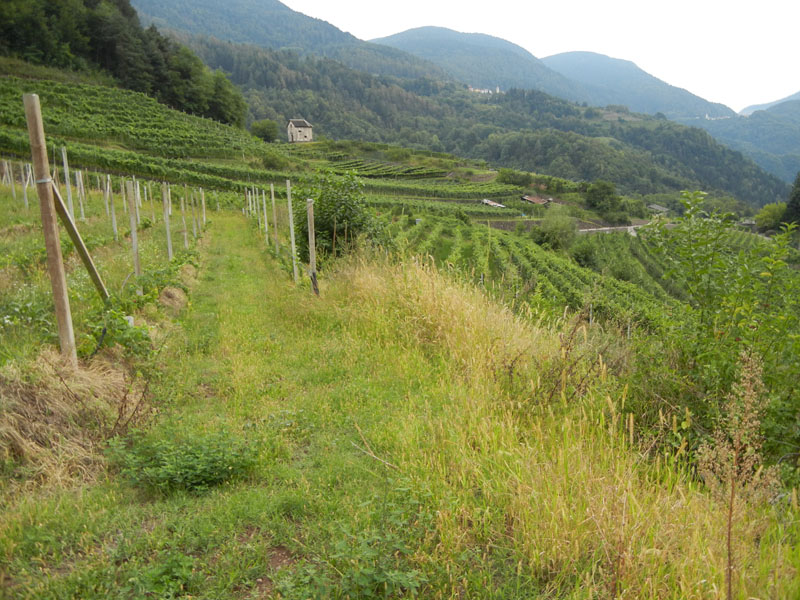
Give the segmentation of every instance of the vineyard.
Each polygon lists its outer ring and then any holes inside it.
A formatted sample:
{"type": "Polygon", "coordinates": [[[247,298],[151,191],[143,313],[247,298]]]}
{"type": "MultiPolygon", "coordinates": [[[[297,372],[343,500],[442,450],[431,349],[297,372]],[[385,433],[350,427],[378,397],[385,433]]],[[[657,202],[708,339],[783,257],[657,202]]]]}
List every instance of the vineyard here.
{"type": "Polygon", "coordinates": [[[557,311],[567,307],[575,311],[591,311],[593,317],[624,325],[631,322],[649,329],[657,329],[678,306],[651,278],[651,289],[583,268],[570,259],[546,250],[522,236],[489,228],[485,225],[466,223],[458,219],[426,215],[418,225],[415,220],[403,215],[395,218],[390,228],[398,246],[411,254],[430,256],[441,268],[452,268],[476,282],[480,283],[507,301],[528,301],[547,306],[557,311]]]}
{"type": "Polygon", "coordinates": [[[45,129],[50,135],[56,135],[71,140],[99,143],[105,146],[118,146],[159,156],[177,158],[193,157],[238,158],[264,155],[268,151],[266,145],[245,131],[170,109],[144,94],[115,88],[81,84],[69,84],[43,80],[24,80],[12,77],[1,77],[0,82],[0,125],[20,130],[25,128],[25,120],[20,101],[23,93],[36,93],[40,96],[43,109],[45,129]]]}

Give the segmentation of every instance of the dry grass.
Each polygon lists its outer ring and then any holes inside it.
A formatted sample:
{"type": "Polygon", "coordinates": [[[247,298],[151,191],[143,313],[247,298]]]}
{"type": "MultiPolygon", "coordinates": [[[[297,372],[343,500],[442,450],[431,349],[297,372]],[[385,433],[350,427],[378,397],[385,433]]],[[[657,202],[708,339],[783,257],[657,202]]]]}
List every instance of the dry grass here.
{"type": "Polygon", "coordinates": [[[132,383],[119,356],[108,351],[76,370],[65,367],[54,350],[44,350],[36,360],[25,364],[24,368],[11,362],[0,369],[0,457],[8,464],[13,465],[18,485],[25,487],[45,483],[57,485],[92,481],[101,462],[98,444],[144,416],[145,407],[141,399],[144,392],[140,383],[132,383]]]}
{"type": "MultiPolygon", "coordinates": [[[[548,328],[532,316],[523,319],[486,298],[479,290],[449,279],[420,262],[392,266],[359,259],[341,267],[322,294],[348,315],[351,326],[386,340],[420,346],[430,355],[443,357],[442,393],[449,396],[443,415],[424,415],[399,424],[406,447],[404,456],[391,460],[432,487],[440,504],[434,556],[420,556],[418,560],[452,565],[453,587],[458,590],[459,557],[469,550],[489,561],[513,559],[546,593],[557,597],[604,598],[724,598],[726,567],[726,506],[678,467],[648,461],[631,442],[631,415],[625,411],[625,390],[609,372],[602,354],[610,352],[623,359],[625,350],[572,319],[548,328]]],[[[740,564],[735,574],[740,597],[790,597],[799,589],[795,569],[780,559],[791,554],[791,541],[776,532],[796,519],[790,514],[781,516],[767,502],[742,505],[739,517],[743,524],[735,541],[740,564]]]]}

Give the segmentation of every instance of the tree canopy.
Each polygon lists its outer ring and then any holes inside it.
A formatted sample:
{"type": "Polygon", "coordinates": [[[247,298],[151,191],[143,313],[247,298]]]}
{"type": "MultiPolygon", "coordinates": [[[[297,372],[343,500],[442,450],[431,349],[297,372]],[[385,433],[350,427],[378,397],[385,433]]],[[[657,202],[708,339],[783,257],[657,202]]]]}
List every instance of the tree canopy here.
{"type": "Polygon", "coordinates": [[[75,70],[101,70],[111,74],[122,87],[145,93],[174,108],[229,124],[243,126],[246,107],[242,94],[221,71],[211,72],[192,51],[165,37],[153,27],[143,29],[129,0],[4,0],[0,5],[0,54],[17,57],[33,63],[75,70]]]}

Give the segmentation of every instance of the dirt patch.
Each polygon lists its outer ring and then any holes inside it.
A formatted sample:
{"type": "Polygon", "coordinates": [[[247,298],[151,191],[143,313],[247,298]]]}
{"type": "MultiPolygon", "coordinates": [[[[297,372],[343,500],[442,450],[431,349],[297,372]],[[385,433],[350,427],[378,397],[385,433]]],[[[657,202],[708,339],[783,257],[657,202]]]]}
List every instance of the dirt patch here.
{"type": "Polygon", "coordinates": [[[4,228],[0,228],[0,237],[13,237],[19,235],[25,234],[34,229],[34,226],[30,224],[19,223],[17,224],[11,225],[4,228]]]}
{"type": "Polygon", "coordinates": [[[169,286],[162,289],[161,293],[159,295],[159,303],[170,311],[174,315],[180,312],[187,305],[188,299],[185,292],[181,289],[176,287],[169,286]]]}
{"type": "Polygon", "coordinates": [[[278,546],[270,549],[270,556],[269,560],[270,566],[274,571],[293,565],[296,561],[296,560],[288,549],[282,546],[278,546]]]}

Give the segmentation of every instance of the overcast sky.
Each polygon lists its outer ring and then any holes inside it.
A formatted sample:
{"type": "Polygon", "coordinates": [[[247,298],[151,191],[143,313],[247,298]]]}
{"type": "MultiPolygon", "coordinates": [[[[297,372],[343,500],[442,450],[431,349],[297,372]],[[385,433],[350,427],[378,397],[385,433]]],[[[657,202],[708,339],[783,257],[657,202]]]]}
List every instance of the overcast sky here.
{"type": "Polygon", "coordinates": [[[667,3],[644,0],[561,0],[548,2],[451,0],[401,0],[393,2],[370,0],[281,0],[292,9],[326,21],[365,40],[386,36],[416,27],[431,25],[446,27],[459,31],[485,33],[506,39],[523,47],[539,58],[567,51],[591,51],[633,61],[644,70],[668,83],[684,88],[708,100],[723,103],[738,111],[749,105],[774,101],[800,91],[800,2],[796,0],[765,0],[743,3],[732,0],[677,0],[667,3]]]}

